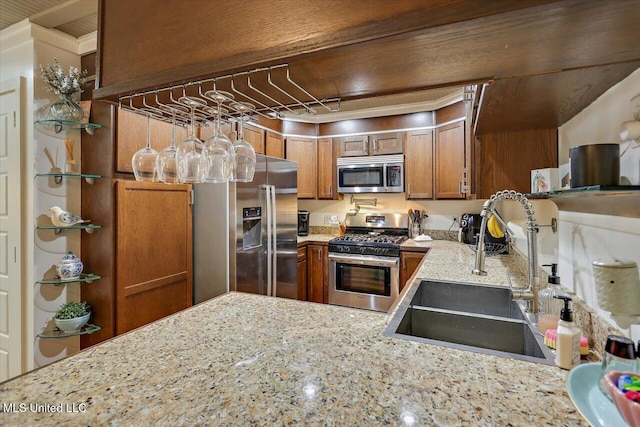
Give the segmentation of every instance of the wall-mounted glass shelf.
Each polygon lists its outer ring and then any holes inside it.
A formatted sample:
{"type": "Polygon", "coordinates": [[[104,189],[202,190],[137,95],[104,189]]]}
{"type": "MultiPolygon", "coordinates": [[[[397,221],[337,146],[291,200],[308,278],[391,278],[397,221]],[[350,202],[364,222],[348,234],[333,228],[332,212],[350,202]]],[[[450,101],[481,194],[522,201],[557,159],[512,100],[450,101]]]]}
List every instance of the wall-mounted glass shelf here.
{"type": "Polygon", "coordinates": [[[101,127],[102,125],[88,122],[77,121],[63,120],[39,120],[35,122],[44,129],[48,130],[52,130],[56,133],[59,133],[67,129],[78,129],[80,130],[85,129],[89,134],[93,134],[93,130],[101,127]]]}
{"type": "Polygon", "coordinates": [[[78,282],[85,282],[89,283],[99,279],[102,277],[94,274],[86,273],[82,273],[78,278],[69,280],[62,280],[57,277],[50,279],[45,279],[36,281],[36,283],[43,284],[48,284],[56,286],[59,286],[71,283],[78,282]]]}
{"type": "Polygon", "coordinates": [[[49,230],[53,230],[56,235],[61,233],[62,230],[79,229],[84,229],[87,233],[92,234],[96,229],[100,229],[102,227],[98,225],[86,224],[82,224],[78,225],[63,227],[59,227],[51,225],[52,226],[36,226],[37,229],[49,230]]]}
{"type": "Polygon", "coordinates": [[[77,330],[65,332],[56,327],[52,330],[42,332],[36,335],[41,338],[62,338],[82,335],[91,334],[101,330],[101,326],[91,325],[93,324],[88,324],[77,330]]]}
{"type": "Polygon", "coordinates": [[[597,185],[584,187],[573,188],[542,193],[535,193],[527,194],[526,197],[532,199],[548,199],[554,202],[560,210],[585,213],[601,214],[614,216],[635,218],[640,217],[640,185],[616,186],[602,186],[597,185]]]}
{"type": "Polygon", "coordinates": [[[88,184],[92,185],[96,181],[94,180],[102,177],[100,175],[90,174],[62,173],[64,172],[57,173],[46,173],[36,174],[37,177],[54,177],[55,184],[60,184],[63,178],[84,178],[88,184]]]}

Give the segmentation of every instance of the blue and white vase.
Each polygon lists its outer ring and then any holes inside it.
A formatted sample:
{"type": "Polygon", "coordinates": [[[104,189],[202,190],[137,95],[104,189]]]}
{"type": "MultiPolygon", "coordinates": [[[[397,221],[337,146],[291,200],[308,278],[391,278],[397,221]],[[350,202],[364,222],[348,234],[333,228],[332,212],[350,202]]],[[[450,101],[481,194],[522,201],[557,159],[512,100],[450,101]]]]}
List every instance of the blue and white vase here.
{"type": "Polygon", "coordinates": [[[56,265],[56,269],[60,280],[66,281],[67,280],[73,280],[78,279],[83,269],[83,265],[80,259],[70,250],[66,255],[62,257],[61,261],[56,265]]]}

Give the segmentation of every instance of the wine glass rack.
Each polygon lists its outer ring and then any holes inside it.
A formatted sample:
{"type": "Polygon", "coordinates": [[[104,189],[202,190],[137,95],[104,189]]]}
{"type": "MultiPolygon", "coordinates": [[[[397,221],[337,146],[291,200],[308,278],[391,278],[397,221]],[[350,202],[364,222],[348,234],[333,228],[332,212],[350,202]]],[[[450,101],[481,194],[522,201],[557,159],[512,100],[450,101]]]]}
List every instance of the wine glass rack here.
{"type": "Polygon", "coordinates": [[[269,119],[282,119],[285,111],[290,114],[302,116],[317,114],[316,108],[322,108],[329,112],[336,112],[340,110],[340,98],[318,99],[292,79],[288,63],[191,82],[137,93],[120,97],[119,104],[122,109],[170,123],[174,114],[177,122],[184,126],[188,126],[191,116],[185,107],[190,107],[181,100],[196,97],[205,102],[196,108],[195,116],[199,126],[204,126],[207,121],[212,121],[220,104],[220,100],[207,95],[207,92],[219,90],[231,94],[224,102],[223,119],[229,121],[239,121],[244,114],[244,120],[251,120],[257,115],[269,119]],[[233,102],[242,101],[255,105],[248,113],[233,108],[233,102]]]}

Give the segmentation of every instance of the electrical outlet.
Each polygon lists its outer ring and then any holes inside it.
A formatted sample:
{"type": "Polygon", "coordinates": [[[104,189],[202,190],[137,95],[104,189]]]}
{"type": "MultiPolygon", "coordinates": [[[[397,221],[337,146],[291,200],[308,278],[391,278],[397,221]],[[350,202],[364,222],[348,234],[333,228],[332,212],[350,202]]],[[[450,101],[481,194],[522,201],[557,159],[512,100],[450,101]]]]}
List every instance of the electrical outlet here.
{"type": "Polygon", "coordinates": [[[339,218],[338,214],[330,213],[326,214],[323,214],[323,223],[331,225],[331,224],[338,223],[338,218],[339,218]],[[333,220],[332,218],[333,216],[333,220]]]}

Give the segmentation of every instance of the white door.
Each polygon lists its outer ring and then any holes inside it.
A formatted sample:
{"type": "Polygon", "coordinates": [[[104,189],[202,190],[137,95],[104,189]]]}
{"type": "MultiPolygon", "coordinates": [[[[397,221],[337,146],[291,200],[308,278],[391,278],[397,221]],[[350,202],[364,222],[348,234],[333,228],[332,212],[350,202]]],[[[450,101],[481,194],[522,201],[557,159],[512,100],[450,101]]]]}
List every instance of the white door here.
{"type": "Polygon", "coordinates": [[[0,382],[18,375],[22,373],[22,328],[21,313],[22,309],[21,238],[21,184],[20,170],[21,166],[20,127],[20,80],[0,82],[0,382]]]}

